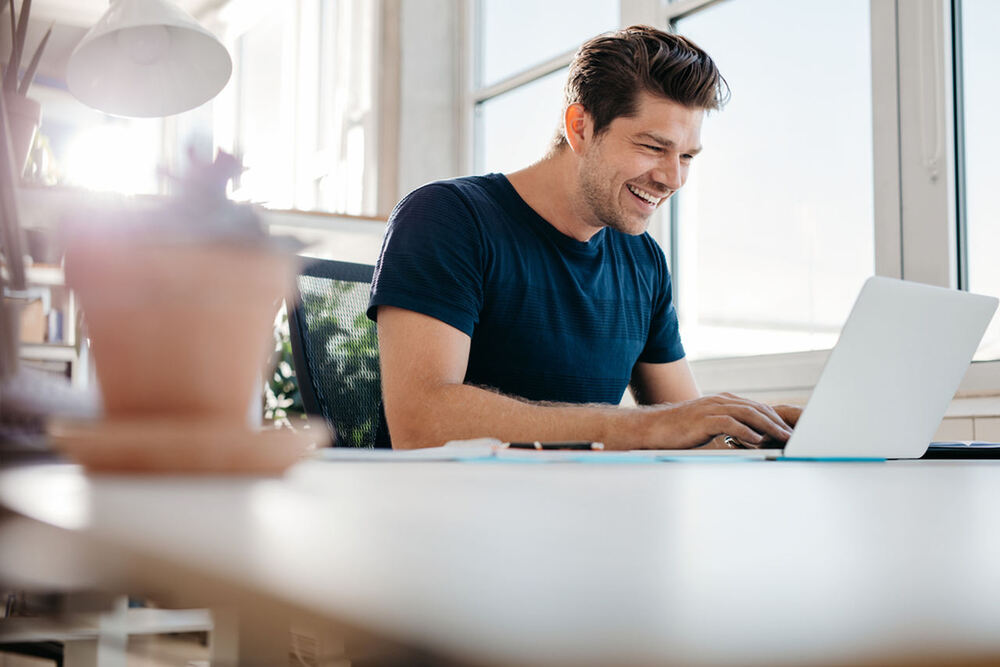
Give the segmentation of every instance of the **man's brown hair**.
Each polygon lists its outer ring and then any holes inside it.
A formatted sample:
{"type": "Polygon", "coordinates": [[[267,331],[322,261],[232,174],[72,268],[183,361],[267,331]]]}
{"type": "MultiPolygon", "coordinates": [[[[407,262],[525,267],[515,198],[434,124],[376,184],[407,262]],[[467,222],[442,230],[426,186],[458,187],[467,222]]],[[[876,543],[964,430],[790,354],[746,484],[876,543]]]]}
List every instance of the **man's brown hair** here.
{"type": "MultiPolygon", "coordinates": [[[[599,35],[585,42],[577,52],[571,64],[564,94],[564,109],[573,104],[580,103],[593,119],[595,136],[604,132],[615,118],[633,115],[637,110],[639,92],[644,91],[665,98],[689,108],[712,110],[721,109],[729,98],[729,88],[710,56],[690,40],[680,35],[669,33],[647,26],[634,26],[599,35]]],[[[562,124],[555,140],[555,148],[567,144],[562,124]]]]}

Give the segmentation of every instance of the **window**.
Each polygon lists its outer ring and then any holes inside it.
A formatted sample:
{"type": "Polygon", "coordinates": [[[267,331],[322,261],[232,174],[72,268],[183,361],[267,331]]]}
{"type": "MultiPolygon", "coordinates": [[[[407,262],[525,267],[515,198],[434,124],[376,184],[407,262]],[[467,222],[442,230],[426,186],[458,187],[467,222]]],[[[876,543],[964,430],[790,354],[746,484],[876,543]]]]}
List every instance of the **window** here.
{"type": "Polygon", "coordinates": [[[235,62],[234,76],[220,100],[214,133],[218,144],[241,155],[247,168],[233,194],[234,198],[258,201],[275,208],[324,211],[363,215],[375,214],[377,137],[376,94],[378,4],[362,0],[300,0],[276,3],[256,0],[238,0],[229,4],[225,20],[230,26],[229,42],[235,62]]]}
{"type": "MultiPolygon", "coordinates": [[[[996,196],[995,178],[1000,172],[1000,129],[996,122],[997,110],[1000,106],[1000,88],[996,86],[997,65],[1000,61],[1000,44],[994,34],[1000,22],[1000,4],[992,0],[961,0],[962,89],[964,114],[964,155],[967,282],[970,291],[1000,296],[1000,200],[996,196]]],[[[1000,359],[1000,316],[996,316],[975,358],[985,360],[1000,359]]]]}
{"type": "Polygon", "coordinates": [[[552,142],[557,130],[567,69],[563,68],[478,104],[476,118],[478,143],[476,153],[477,162],[476,173],[493,172],[510,172],[526,166],[542,157],[552,142]]]}
{"type": "Polygon", "coordinates": [[[568,62],[581,42],[595,35],[619,27],[619,2],[603,0],[535,2],[531,0],[479,0],[474,21],[477,38],[475,42],[476,62],[473,97],[474,111],[473,170],[477,173],[512,171],[530,164],[544,155],[557,131],[568,62]]]}
{"type": "MultiPolygon", "coordinates": [[[[86,106],[70,94],[60,82],[46,77],[37,77],[28,95],[42,104],[43,112],[38,134],[29,157],[25,178],[27,182],[43,185],[68,185],[92,190],[130,194],[159,194],[163,180],[158,174],[159,167],[176,168],[163,154],[165,120],[158,118],[128,118],[114,117],[86,106]]],[[[193,112],[189,112],[172,117],[181,120],[193,112]]]]}
{"type": "Polygon", "coordinates": [[[534,0],[479,0],[480,47],[478,83],[483,86],[490,85],[556,57],[575,50],[583,40],[604,31],[617,27],[619,18],[618,2],[605,0],[561,1],[538,2],[534,0]]]}
{"type": "Polygon", "coordinates": [[[232,148],[241,155],[246,171],[241,177],[234,195],[268,203],[281,208],[294,208],[294,170],[289,168],[294,162],[294,145],[285,129],[293,126],[294,97],[288,68],[283,66],[291,56],[286,48],[294,35],[295,6],[291,3],[276,3],[260,22],[237,39],[233,55],[238,64],[233,81],[237,98],[237,133],[232,148]]]}
{"type": "Polygon", "coordinates": [[[738,0],[717,4],[676,22],[676,29],[710,53],[732,89],[731,103],[722,111],[709,113],[703,128],[704,153],[694,162],[688,184],[677,195],[675,224],[678,232],[675,272],[683,336],[690,359],[830,349],[864,280],[874,272],[872,124],[868,1],[850,0],[834,3],[792,3],[782,0],[738,0]]]}

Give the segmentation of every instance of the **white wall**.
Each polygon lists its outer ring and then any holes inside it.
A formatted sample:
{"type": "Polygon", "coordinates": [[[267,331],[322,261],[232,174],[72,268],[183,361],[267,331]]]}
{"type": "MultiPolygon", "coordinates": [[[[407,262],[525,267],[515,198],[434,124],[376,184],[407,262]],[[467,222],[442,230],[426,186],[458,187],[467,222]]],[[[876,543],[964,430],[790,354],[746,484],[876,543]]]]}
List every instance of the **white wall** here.
{"type": "Polygon", "coordinates": [[[430,181],[460,175],[462,74],[462,0],[404,0],[400,5],[400,90],[397,200],[418,186],[430,181]]]}

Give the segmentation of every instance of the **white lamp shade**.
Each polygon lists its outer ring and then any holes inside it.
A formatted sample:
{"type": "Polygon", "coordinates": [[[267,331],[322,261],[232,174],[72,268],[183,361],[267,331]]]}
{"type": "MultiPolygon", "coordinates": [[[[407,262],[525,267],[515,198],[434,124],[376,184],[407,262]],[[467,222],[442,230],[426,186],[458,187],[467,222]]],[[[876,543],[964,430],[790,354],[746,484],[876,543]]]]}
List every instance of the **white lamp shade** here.
{"type": "Polygon", "coordinates": [[[213,98],[225,86],[232,72],[232,62],[228,51],[216,37],[170,0],[112,0],[111,7],[84,37],[70,56],[67,71],[67,84],[71,93],[87,105],[114,115],[137,117],[155,117],[176,114],[196,107],[213,98]]]}

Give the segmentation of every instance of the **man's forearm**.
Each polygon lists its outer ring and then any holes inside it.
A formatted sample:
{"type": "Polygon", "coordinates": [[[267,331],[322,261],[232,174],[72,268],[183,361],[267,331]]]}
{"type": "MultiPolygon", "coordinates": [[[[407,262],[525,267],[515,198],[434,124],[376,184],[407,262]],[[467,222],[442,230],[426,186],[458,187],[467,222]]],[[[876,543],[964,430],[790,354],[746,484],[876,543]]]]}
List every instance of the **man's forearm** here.
{"type": "Polygon", "coordinates": [[[421,392],[420,400],[406,400],[404,405],[395,405],[388,400],[386,408],[394,448],[410,448],[440,445],[450,440],[492,437],[507,441],[540,440],[582,440],[603,442],[609,448],[630,448],[635,441],[629,437],[641,420],[640,409],[621,408],[611,405],[585,405],[531,402],[503,395],[487,389],[465,384],[444,384],[421,392]]]}
{"type": "Polygon", "coordinates": [[[607,449],[684,448],[700,446],[720,435],[731,435],[747,443],[760,445],[767,437],[785,442],[791,434],[790,426],[773,408],[730,394],[713,395],[673,404],[627,408],[615,406],[535,403],[502,395],[486,389],[464,384],[442,384],[416,392],[417,399],[409,398],[398,404],[387,398],[386,409],[391,439],[395,448],[412,448],[441,445],[451,440],[491,437],[506,441],[582,440],[603,442],[607,449]]]}

